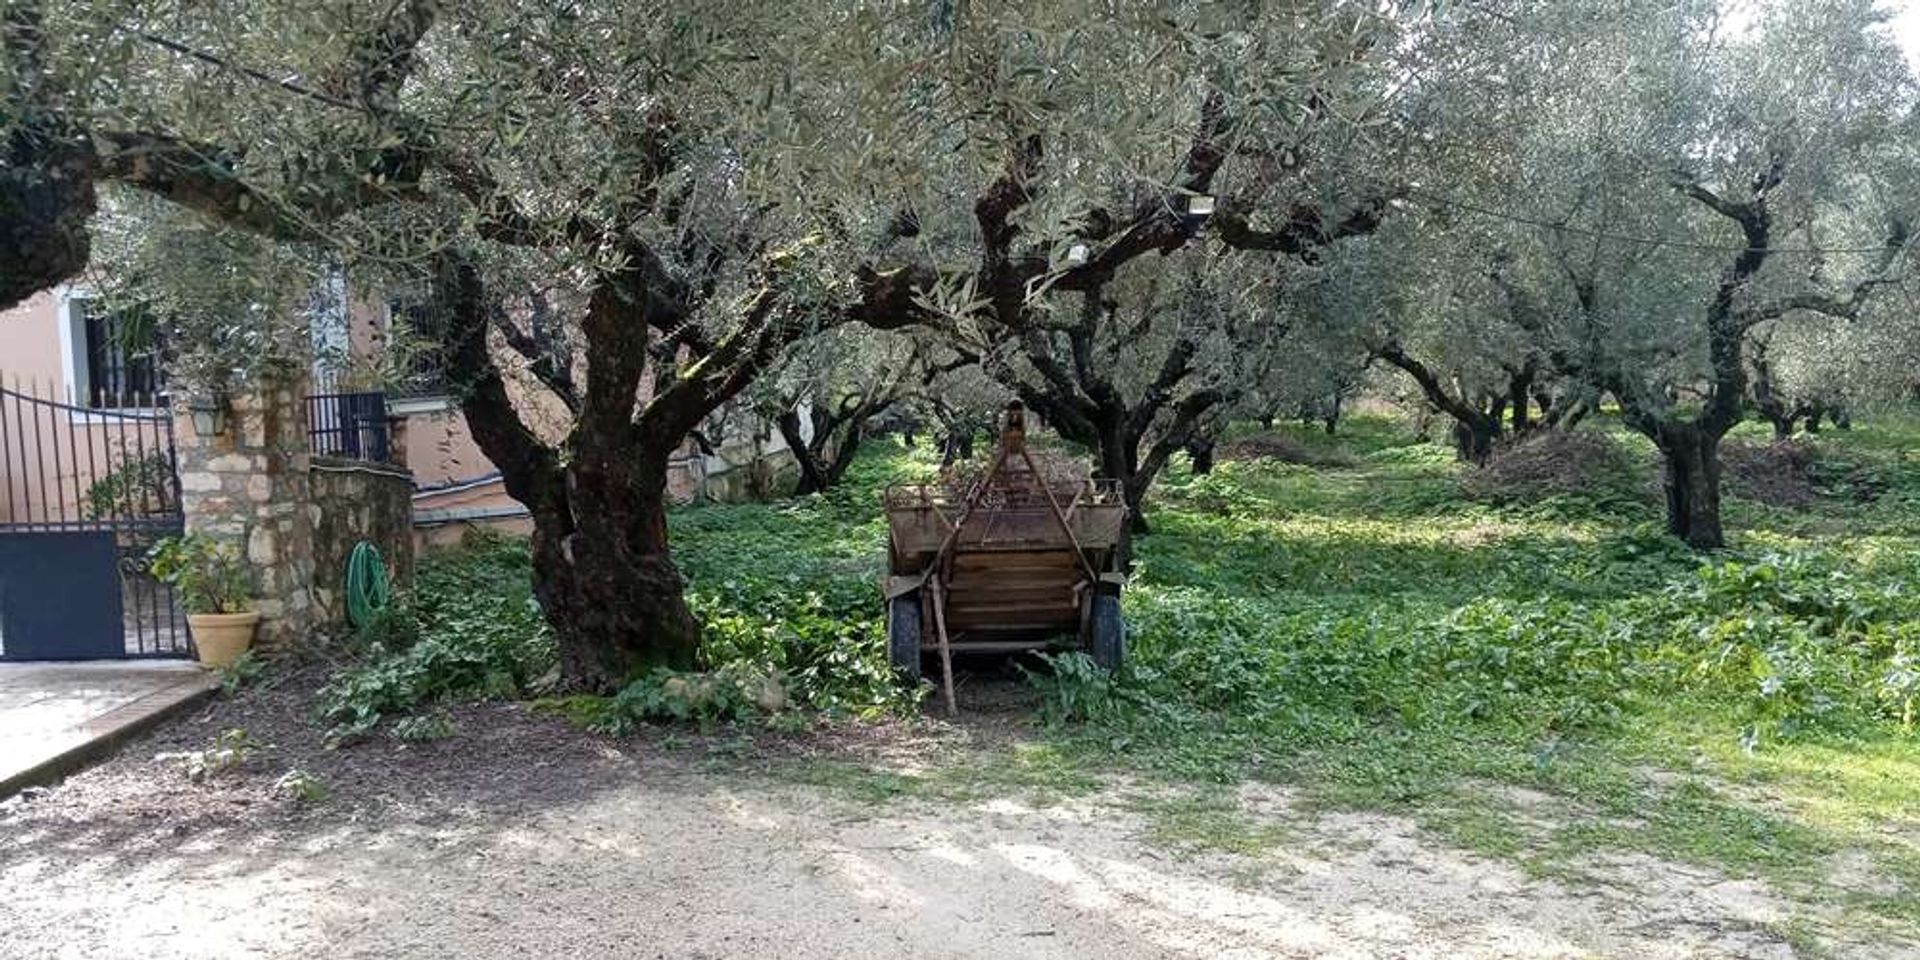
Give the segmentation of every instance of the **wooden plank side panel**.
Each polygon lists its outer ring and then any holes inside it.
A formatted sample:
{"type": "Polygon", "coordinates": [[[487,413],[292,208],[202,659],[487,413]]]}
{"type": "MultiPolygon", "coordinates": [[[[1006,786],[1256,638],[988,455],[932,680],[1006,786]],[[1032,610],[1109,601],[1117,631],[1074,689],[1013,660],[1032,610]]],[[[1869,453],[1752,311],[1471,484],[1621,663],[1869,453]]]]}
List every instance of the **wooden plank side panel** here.
{"type": "Polygon", "coordinates": [[[989,596],[971,601],[947,601],[947,612],[963,618],[978,618],[982,616],[1013,616],[1017,618],[1055,618],[1059,616],[1079,616],[1079,603],[1075,603],[1072,597],[1037,597],[1023,601],[996,601],[989,596]]]}
{"type": "Polygon", "coordinates": [[[976,571],[990,571],[1029,570],[1054,568],[1071,570],[1078,567],[1078,559],[1072,550],[1045,549],[1020,551],[982,551],[966,550],[956,551],[953,556],[956,578],[960,572],[976,571]]]}
{"type": "Polygon", "coordinates": [[[951,590],[950,605],[981,605],[1051,603],[1066,602],[1076,595],[1073,582],[1064,580],[1048,582],[1018,581],[1008,582],[970,580],[963,586],[956,583],[951,590]]]}
{"type": "Polygon", "coordinates": [[[946,538],[947,527],[932,509],[895,509],[887,511],[893,548],[899,553],[906,554],[937,551],[946,538]]]}
{"type": "Polygon", "coordinates": [[[1077,622],[1043,621],[1032,621],[983,623],[965,627],[950,623],[948,628],[962,638],[960,649],[968,642],[1001,642],[1017,639],[1040,641],[1059,636],[1072,636],[1078,629],[1077,622]]]}
{"type": "Polygon", "coordinates": [[[964,639],[956,640],[951,643],[951,650],[957,654],[992,653],[1009,653],[1027,651],[1040,651],[1049,649],[1050,645],[1046,636],[1037,635],[1029,638],[1011,639],[996,637],[992,639],[970,640],[964,639]]]}
{"type": "Polygon", "coordinates": [[[954,555],[948,612],[950,629],[978,638],[984,634],[1000,640],[1010,637],[1038,638],[1077,631],[1080,617],[1078,584],[1085,578],[1076,554],[1070,549],[1010,551],[960,551],[954,555]]]}

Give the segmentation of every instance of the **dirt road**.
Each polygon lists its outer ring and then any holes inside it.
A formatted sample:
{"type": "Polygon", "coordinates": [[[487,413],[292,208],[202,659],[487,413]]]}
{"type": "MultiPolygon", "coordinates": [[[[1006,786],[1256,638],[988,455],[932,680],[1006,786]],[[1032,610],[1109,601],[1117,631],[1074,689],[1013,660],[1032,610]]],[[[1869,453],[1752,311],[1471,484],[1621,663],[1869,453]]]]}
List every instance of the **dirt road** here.
{"type": "MultiPolygon", "coordinates": [[[[646,745],[598,741],[501,707],[453,741],[403,748],[381,743],[332,753],[281,744],[228,773],[188,780],[175,753],[231,723],[274,724],[228,706],[133,745],[110,764],[0,810],[0,953],[8,957],[551,957],[790,958],[1753,957],[1797,957],[1783,924],[1790,910],[1761,886],[1655,860],[1597,861],[1588,880],[1533,880],[1511,865],[1454,851],[1392,816],[1297,810],[1285,788],[1243,788],[1243,813],[1280,825],[1283,839],[1253,854],[1197,853],[1153,841],[1135,787],[1123,785],[1048,805],[1003,797],[952,804],[922,798],[875,800],[646,745]],[[293,801],[281,777],[294,766],[316,772],[332,793],[325,801],[293,801]]],[[[1899,944],[1829,944],[1842,956],[1910,957],[1899,944]]]]}

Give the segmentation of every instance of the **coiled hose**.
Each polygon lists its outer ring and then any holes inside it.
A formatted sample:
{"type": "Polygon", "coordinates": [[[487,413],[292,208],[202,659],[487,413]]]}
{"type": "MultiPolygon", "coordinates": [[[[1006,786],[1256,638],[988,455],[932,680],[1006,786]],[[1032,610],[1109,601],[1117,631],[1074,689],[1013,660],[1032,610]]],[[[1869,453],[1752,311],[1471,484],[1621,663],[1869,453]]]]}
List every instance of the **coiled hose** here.
{"type": "Polygon", "coordinates": [[[346,573],[346,597],[349,620],[355,628],[366,628],[373,620],[375,615],[387,607],[391,598],[391,592],[386,570],[379,553],[372,543],[363,540],[354,547],[348,561],[346,573]]]}

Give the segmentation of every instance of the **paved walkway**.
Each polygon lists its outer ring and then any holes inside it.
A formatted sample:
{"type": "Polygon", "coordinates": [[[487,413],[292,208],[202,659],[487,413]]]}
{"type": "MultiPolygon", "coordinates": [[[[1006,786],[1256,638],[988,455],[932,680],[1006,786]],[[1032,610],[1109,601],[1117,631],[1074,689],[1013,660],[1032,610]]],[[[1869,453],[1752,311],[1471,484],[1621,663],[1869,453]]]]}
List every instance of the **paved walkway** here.
{"type": "Polygon", "coordinates": [[[211,693],[219,685],[216,677],[189,661],[114,661],[82,663],[0,663],[0,797],[5,797],[26,786],[55,779],[101,755],[115,745],[173,711],[211,693]]]}

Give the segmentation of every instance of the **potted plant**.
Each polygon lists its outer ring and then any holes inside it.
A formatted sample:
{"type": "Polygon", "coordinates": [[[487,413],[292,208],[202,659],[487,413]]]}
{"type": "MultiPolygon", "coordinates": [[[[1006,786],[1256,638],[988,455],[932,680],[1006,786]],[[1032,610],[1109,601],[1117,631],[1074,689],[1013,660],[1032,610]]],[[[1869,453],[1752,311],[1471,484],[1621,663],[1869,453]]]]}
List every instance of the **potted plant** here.
{"type": "Polygon", "coordinates": [[[234,548],[193,533],[160,541],[150,553],[152,573],[172,587],[186,615],[200,664],[210,669],[227,666],[244,654],[250,646],[260,613],[246,608],[250,602],[248,575],[234,548]]]}

